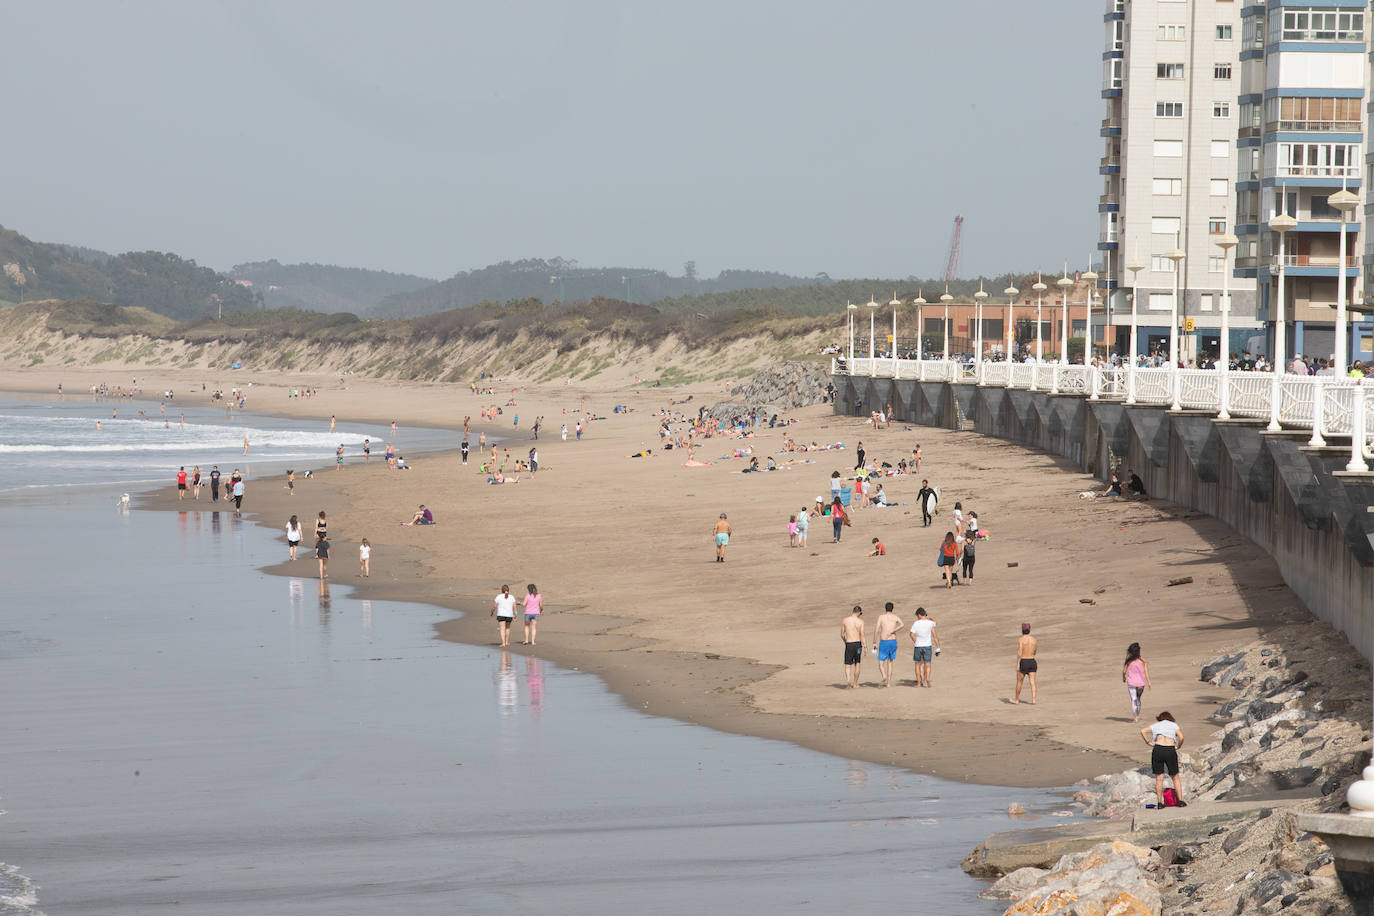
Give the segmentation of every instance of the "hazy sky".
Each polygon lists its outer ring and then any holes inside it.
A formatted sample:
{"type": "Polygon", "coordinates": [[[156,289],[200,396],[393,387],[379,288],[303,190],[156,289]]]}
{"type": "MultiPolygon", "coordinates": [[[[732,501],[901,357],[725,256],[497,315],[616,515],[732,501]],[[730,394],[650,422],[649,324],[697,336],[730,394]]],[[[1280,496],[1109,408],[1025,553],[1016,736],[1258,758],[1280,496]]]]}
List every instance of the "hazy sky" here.
{"type": "Polygon", "coordinates": [[[894,0],[887,2],[579,0],[475,3],[464,0],[71,2],[45,0],[4,6],[5,143],[0,152],[0,223],[39,240],[71,242],[112,251],[166,249],[217,268],[268,258],[388,269],[438,277],[505,259],[563,256],[590,266],[645,266],[677,273],[690,258],[704,277],[733,266],[846,277],[940,275],[955,214],[966,216],[961,275],[994,274],[1041,263],[1084,262],[1095,244],[1103,4],[1090,0],[1046,0],[1037,3],[894,0]]]}

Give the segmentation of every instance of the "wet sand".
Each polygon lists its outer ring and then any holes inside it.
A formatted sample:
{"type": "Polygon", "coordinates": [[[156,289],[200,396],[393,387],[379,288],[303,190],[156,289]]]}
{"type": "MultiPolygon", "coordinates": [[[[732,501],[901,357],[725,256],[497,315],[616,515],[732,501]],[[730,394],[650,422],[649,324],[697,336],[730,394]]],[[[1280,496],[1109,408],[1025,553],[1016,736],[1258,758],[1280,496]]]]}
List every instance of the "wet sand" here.
{"type": "MultiPolygon", "coordinates": [[[[851,448],[796,457],[816,460],[774,473],[739,474],[740,459],[687,469],[679,452],[658,453],[654,410],[692,394],[685,412],[721,399],[714,386],[684,389],[586,390],[560,387],[516,392],[522,427],[512,434],[510,407],[495,428],[515,456],[526,453],[532,417],[544,414],[540,473],[515,485],[487,486],[475,459],[464,469],[452,453],[423,456],[404,474],[351,459],[344,472],[323,470],[288,497],[279,480],[250,480],[244,513],[278,529],[293,511],[306,520],[327,510],[333,547],[331,582],[362,585],[360,596],[426,602],[470,613],[438,627],[442,637],[489,647],[497,638],[488,610],[499,584],[537,582],[548,603],[537,648],[512,647],[599,675],[635,709],[957,780],[1015,786],[1057,786],[1144,760],[1119,673],[1127,643],[1141,641],[1155,688],[1144,698],[1147,713],[1167,708],[1182,722],[1201,723],[1221,697],[1197,679],[1197,661],[1306,613],[1261,550],[1212,519],[1158,502],[1084,501],[1077,496],[1095,482],[1058,459],[971,433],[919,428],[874,431],[857,419],[832,417],[826,407],[805,408],[789,431],[799,442],[844,440],[851,448]],[[826,492],[829,473],[851,467],[860,438],[872,459],[895,462],[920,442],[926,459],[920,475],[883,481],[890,498],[910,503],[925,476],[945,497],[935,527],[923,530],[914,505],[858,511],[841,544],[831,544],[829,524],[813,524],[807,549],[788,548],[787,517],[826,492]],[[935,665],[932,690],[911,687],[910,640],[901,639],[893,689],[877,688],[876,662],[866,654],[861,690],[844,690],[838,623],[854,602],[864,605],[869,625],[888,599],[908,625],[918,604],[937,620],[945,651],[935,665]],[[946,591],[939,582],[933,556],[956,499],[977,512],[993,537],[980,544],[974,584],[946,591]],[[1024,619],[1041,639],[1039,704],[1013,706],[1015,640],[1024,619]],[[584,442],[559,441],[564,408],[571,422],[581,400],[608,419],[591,422],[584,442]],[[714,564],[710,528],[724,510],[736,533],[725,564],[714,564]],[[373,545],[373,577],[357,579],[357,541],[366,536],[373,545]],[[433,528],[400,527],[422,501],[440,522],[433,528]],[[887,558],[865,558],[874,535],[888,546],[887,558]],[[626,458],[644,445],[656,450],[652,459],[626,458]],[[639,412],[612,415],[614,404],[628,404],[639,412]],[[1179,576],[1193,576],[1191,585],[1165,586],[1179,576]]],[[[279,387],[254,387],[249,408],[317,419],[398,419],[403,453],[407,423],[461,428],[461,418],[511,395],[474,396],[464,387],[350,380],[348,390],[324,388],[338,379],[315,379],[319,397],[288,401],[279,387]]],[[[712,439],[696,455],[711,461],[746,443],[763,455],[778,451],[783,431],[764,431],[754,440],[712,439]]],[[[145,389],[191,388],[191,376],[149,371],[145,389]]],[[[168,507],[176,500],[171,486],[145,504],[168,507]]],[[[56,386],[52,378],[27,377],[22,387],[56,386]]],[[[0,387],[20,387],[11,374],[0,374],[0,387]]],[[[82,379],[63,372],[68,392],[82,379]]]]}

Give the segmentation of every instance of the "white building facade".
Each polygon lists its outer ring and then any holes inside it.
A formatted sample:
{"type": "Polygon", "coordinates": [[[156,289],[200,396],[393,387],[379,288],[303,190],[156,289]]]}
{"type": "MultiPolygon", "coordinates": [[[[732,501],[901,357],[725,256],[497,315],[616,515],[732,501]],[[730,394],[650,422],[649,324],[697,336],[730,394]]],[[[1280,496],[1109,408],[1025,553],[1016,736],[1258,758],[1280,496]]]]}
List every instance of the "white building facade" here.
{"type": "MultiPolygon", "coordinates": [[[[1241,9],[1237,206],[1238,272],[1259,282],[1260,312],[1270,330],[1278,319],[1286,322],[1287,353],[1324,358],[1335,353],[1336,309],[1342,271],[1347,306],[1361,301],[1363,289],[1361,264],[1374,259],[1361,234],[1365,203],[1370,61],[1368,0],[1324,0],[1320,2],[1248,1],[1241,9]],[[1279,241],[1268,222],[1280,209],[1298,223],[1284,238],[1285,303],[1278,302],[1279,241]],[[1327,200],[1343,188],[1357,195],[1360,203],[1345,223],[1344,272],[1341,265],[1341,214],[1327,200]]],[[[1371,358],[1369,323],[1352,308],[1346,332],[1348,360],[1371,358]]]]}
{"type": "Polygon", "coordinates": [[[1236,353],[1259,346],[1266,332],[1257,314],[1255,271],[1237,271],[1215,240],[1238,229],[1236,222],[1236,181],[1240,160],[1237,145],[1243,0],[1107,0],[1102,94],[1107,107],[1101,130],[1106,150],[1099,167],[1105,184],[1099,202],[1099,243],[1106,269],[1099,271],[1107,305],[1102,314],[1118,352],[1167,352],[1171,311],[1177,283],[1181,356],[1186,360],[1216,355],[1221,350],[1220,321],[1225,272],[1230,268],[1231,338],[1225,350],[1236,353]],[[1130,341],[1131,289],[1138,290],[1138,339],[1130,341]],[[1165,255],[1176,248],[1185,254],[1177,263],[1165,255]],[[1137,273],[1126,269],[1132,263],[1143,265],[1137,273]]]}

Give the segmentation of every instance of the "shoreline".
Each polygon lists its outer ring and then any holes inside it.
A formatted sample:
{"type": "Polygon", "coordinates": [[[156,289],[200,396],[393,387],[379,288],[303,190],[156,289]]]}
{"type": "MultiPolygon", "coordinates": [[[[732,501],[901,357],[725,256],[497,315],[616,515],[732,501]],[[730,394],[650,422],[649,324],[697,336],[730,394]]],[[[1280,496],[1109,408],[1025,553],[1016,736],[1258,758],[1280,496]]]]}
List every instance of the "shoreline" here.
{"type": "MultiPolygon", "coordinates": [[[[452,452],[432,453],[406,475],[319,472],[306,500],[250,487],[247,513],[262,523],[292,507],[307,518],[326,507],[336,545],[333,581],[362,586],[358,596],[427,603],[467,614],[435,628],[439,637],[492,647],[495,628],[480,616],[501,581],[544,581],[550,607],[537,654],[567,667],[596,674],[632,708],[736,733],[754,735],[960,781],[1019,787],[1057,787],[1138,763],[1132,729],[1099,724],[1122,704],[1111,689],[1119,642],[1148,638],[1156,682],[1174,680],[1160,701],[1200,721],[1216,703],[1195,681],[1195,659],[1248,641],[1301,609],[1266,556],[1219,523],[1161,503],[1083,504],[1075,499],[1088,477],[1044,455],[966,433],[929,429],[876,432],[820,406],[793,411],[801,441],[872,437],[894,461],[893,440],[926,442],[927,472],[950,503],[962,493],[994,531],[978,573],[1002,588],[924,589],[910,563],[914,541],[930,538],[904,509],[858,512],[853,546],[822,543],[816,528],[806,552],[760,547],[755,530],[779,527],[748,503],[802,504],[820,488],[831,464],[842,469],[854,452],[823,452],[790,474],[738,475],[732,466],[684,470],[671,453],[635,462],[622,457],[655,434],[651,408],[707,390],[639,390],[587,394],[608,417],[611,401],[642,411],[589,424],[588,442],[540,441],[546,474],[503,489],[467,482],[452,452]],[[915,689],[836,691],[840,667],[833,628],[849,600],[876,602],[866,578],[878,563],[905,620],[917,601],[931,606],[947,645],[934,691],[917,699],[915,689]],[[1044,511],[1047,490],[1076,518],[1063,532],[1070,552],[1095,553],[1115,531],[1151,534],[1132,538],[1147,549],[1110,581],[1064,594],[1053,569],[1025,574],[1028,558],[1050,548],[1035,513],[1044,511]],[[996,631],[1033,618],[1054,674],[1038,707],[1007,706],[1001,657],[1012,644],[996,631]],[[706,562],[705,534],[678,530],[706,526],[718,505],[728,508],[739,532],[730,567],[717,570],[706,562]],[[377,519],[422,501],[435,508],[440,527],[386,532],[377,519]],[[1167,565],[1216,565],[1186,596],[1162,593],[1167,565]],[[348,548],[359,533],[373,541],[375,582],[356,580],[348,548]],[[996,481],[1009,469],[1041,508],[1007,505],[996,481]],[[900,562],[860,560],[870,530],[906,555],[900,562]],[[1168,615],[1131,620],[1145,604],[1182,598],[1190,608],[1161,628],[1168,615]],[[1085,679],[1069,670],[1082,652],[1098,656],[1099,678],[1085,679]],[[788,563],[814,563],[821,580],[778,573],[788,563]],[[589,537],[605,544],[585,557],[568,556],[589,537]],[[616,519],[617,530],[578,522],[582,517],[616,519]],[[713,491],[710,507],[693,502],[703,488],[713,491]],[[845,579],[853,569],[863,596],[845,579]],[[748,621],[730,612],[747,606],[748,621]],[[1077,604],[1087,594],[1101,605],[1077,604]],[[975,461],[949,462],[967,452],[975,461]]],[[[486,400],[446,387],[458,409],[426,405],[405,385],[353,386],[277,412],[250,398],[252,411],[317,419],[362,389],[381,388],[406,402],[394,412],[401,422],[450,428],[486,400]]],[[[581,391],[520,391],[520,412],[561,419],[560,404],[581,391]]],[[[920,480],[885,480],[899,500],[920,480]]],[[[705,458],[739,442],[727,439],[702,444],[705,458]]],[[[142,504],[175,509],[186,506],[149,496],[142,504]]],[[[265,571],[293,575],[282,563],[265,571]]],[[[895,681],[905,680],[900,656],[895,681]]]]}

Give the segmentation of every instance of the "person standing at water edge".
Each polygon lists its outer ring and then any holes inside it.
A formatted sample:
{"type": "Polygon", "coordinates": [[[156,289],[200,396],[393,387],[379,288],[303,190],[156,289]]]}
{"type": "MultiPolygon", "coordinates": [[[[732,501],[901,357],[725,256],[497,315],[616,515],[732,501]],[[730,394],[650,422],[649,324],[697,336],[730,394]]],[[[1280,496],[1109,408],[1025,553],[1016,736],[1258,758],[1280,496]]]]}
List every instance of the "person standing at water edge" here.
{"type": "Polygon", "coordinates": [[[891,687],[892,669],[898,645],[897,634],[903,626],[903,621],[894,612],[894,604],[887,601],[883,612],[875,622],[874,647],[877,653],[880,680],[884,687],[891,687]]]}
{"type": "Polygon", "coordinates": [[[344,447],[342,443],[340,443],[336,451],[336,470],[342,470],[344,459],[344,447]]]}
{"type": "Polygon", "coordinates": [[[527,593],[523,603],[525,644],[534,646],[536,642],[538,620],[542,612],[542,597],[535,584],[531,583],[527,585],[527,593]]]}
{"type": "Polygon", "coordinates": [[[460,447],[461,455],[461,461],[462,465],[466,465],[468,461],[470,445],[468,439],[465,438],[462,442],[460,447]]]}
{"type": "Polygon", "coordinates": [[[302,529],[297,516],[292,514],[286,526],[286,533],[288,545],[289,559],[293,561],[297,559],[298,548],[302,539],[302,529]]]}
{"type": "Polygon", "coordinates": [[[235,513],[237,516],[240,512],[245,490],[245,486],[242,478],[237,478],[233,485],[233,498],[235,506],[235,513]]]}
{"type": "Polygon", "coordinates": [[[910,630],[909,635],[913,643],[914,675],[917,687],[931,687],[930,680],[932,651],[938,652],[941,645],[936,631],[937,621],[928,617],[924,607],[918,607],[915,612],[916,618],[910,630]]]}
{"type": "Polygon", "coordinates": [[[178,501],[183,500],[187,486],[188,476],[184,466],[181,466],[176,476],[178,495],[178,501]]]}
{"type": "Polygon", "coordinates": [[[214,465],[209,475],[212,502],[219,502],[219,497],[221,474],[217,465],[214,465]]]}
{"type": "Polygon", "coordinates": [[[363,577],[370,577],[370,557],[372,548],[368,539],[363,538],[360,544],[359,550],[360,560],[360,575],[363,577]]]}
{"type": "Polygon", "coordinates": [[[202,478],[199,466],[197,464],[193,469],[191,477],[191,487],[194,499],[198,500],[202,482],[202,478]]]}
{"type": "Polygon", "coordinates": [[[846,684],[850,690],[858,687],[861,663],[863,655],[862,650],[865,639],[865,630],[862,618],[862,609],[860,605],[854,605],[850,615],[843,619],[841,625],[841,635],[844,646],[843,660],[846,684]]]}
{"type": "Polygon", "coordinates": [[[327,537],[327,520],[325,511],[321,510],[318,515],[315,525],[315,535],[317,539],[323,539],[327,537]]]}
{"type": "Polygon", "coordinates": [[[365,465],[370,461],[370,439],[365,438],[363,445],[363,450],[365,465]]]}
{"type": "Polygon", "coordinates": [[[1031,627],[1030,623],[1022,623],[1022,634],[1017,643],[1017,677],[1013,704],[1019,704],[1023,681],[1028,678],[1031,692],[1031,703],[1035,704],[1037,700],[1036,674],[1038,670],[1038,663],[1035,656],[1038,650],[1038,640],[1030,635],[1031,627]]]}
{"type": "Polygon", "coordinates": [[[489,616],[496,616],[498,623],[501,648],[508,647],[510,642],[510,631],[514,616],[515,596],[510,594],[509,585],[502,585],[500,594],[495,597],[489,616]]]}
{"type": "Polygon", "coordinates": [[[322,535],[317,538],[316,545],[316,556],[319,563],[319,579],[327,578],[327,566],[329,558],[329,551],[330,545],[326,537],[322,535]]]}
{"type": "Polygon", "coordinates": [[[1147,663],[1141,656],[1141,650],[1139,642],[1134,642],[1128,646],[1122,673],[1123,682],[1127,685],[1132,710],[1133,722],[1138,723],[1141,709],[1141,701],[1146,688],[1151,687],[1147,663]]]}
{"type": "Polygon", "coordinates": [[[717,522],[714,527],[713,532],[716,549],[716,562],[724,563],[724,549],[729,543],[732,530],[728,522],[726,513],[721,513],[717,522]]]}

